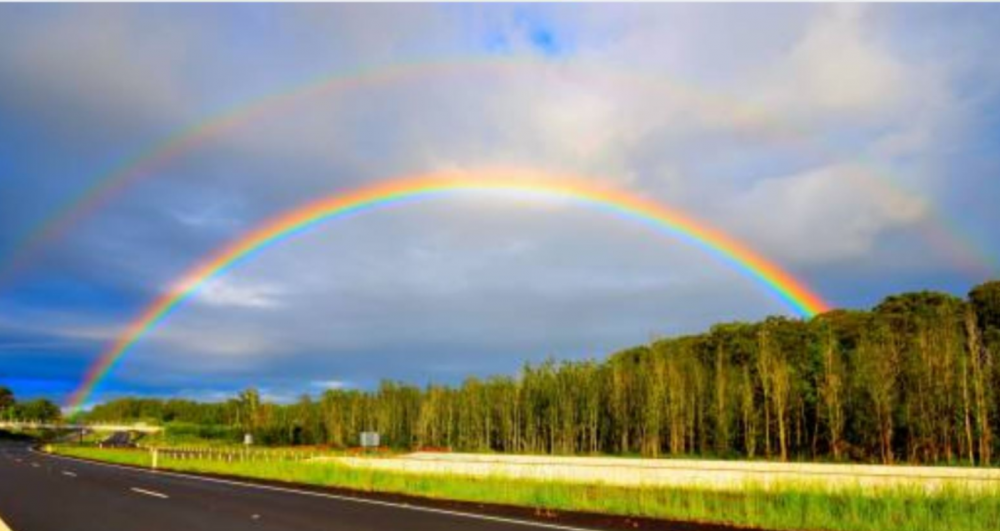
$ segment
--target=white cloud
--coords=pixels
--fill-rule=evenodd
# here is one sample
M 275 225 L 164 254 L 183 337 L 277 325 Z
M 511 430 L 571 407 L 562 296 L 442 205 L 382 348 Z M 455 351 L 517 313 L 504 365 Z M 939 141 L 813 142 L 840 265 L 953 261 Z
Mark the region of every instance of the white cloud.
M 317 380 L 310 382 L 310 386 L 324 390 L 339 390 L 351 387 L 351 383 L 341 380 Z
M 848 113 L 854 117 L 866 113 L 879 113 L 894 106 L 901 90 L 912 88 L 906 84 L 904 68 L 891 54 L 872 39 L 866 32 L 863 5 L 836 5 L 816 19 L 784 59 L 773 68 L 765 88 L 765 98 L 774 109 L 797 107 L 797 111 L 815 115 L 815 110 L 830 113 Z
M 209 207 L 200 209 L 184 208 L 179 208 L 173 211 L 174 216 L 178 222 L 194 230 L 232 229 L 238 227 L 239 223 L 235 217 L 226 213 L 224 205 L 217 204 Z
M 758 180 L 748 191 L 731 199 L 720 214 L 734 232 L 757 244 L 782 263 L 799 263 L 816 264 L 841 262 L 864 255 L 884 232 L 922 222 L 928 212 L 924 202 L 902 194 L 884 183 L 874 179 L 869 168 L 853 165 L 838 165 L 815 169 L 795 175 Z
M 277 308 L 282 306 L 281 299 L 284 289 L 274 284 L 268 283 L 252 283 L 248 281 L 229 277 L 218 277 L 207 280 L 193 295 L 193 301 L 209 306 L 263 309 Z

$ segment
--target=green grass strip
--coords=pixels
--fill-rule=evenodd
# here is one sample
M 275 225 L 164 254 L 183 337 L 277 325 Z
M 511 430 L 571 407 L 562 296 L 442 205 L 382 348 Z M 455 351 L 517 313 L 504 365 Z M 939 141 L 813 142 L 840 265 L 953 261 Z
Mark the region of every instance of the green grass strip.
M 160 455 L 159 468 L 184 472 L 211 473 L 303 484 L 347 488 L 363 491 L 405 494 L 430 498 L 522 506 L 540 509 L 574 511 L 730 524 L 779 530 L 889 531 L 984 531 L 1000 529 L 1000 492 L 950 489 L 929 493 L 919 488 L 885 488 L 874 494 L 857 489 L 832 492 L 795 486 L 772 488 L 752 487 L 737 491 L 721 491 L 667 487 L 627 487 L 514 479 L 502 477 L 479 478 L 454 475 L 416 474 L 354 468 L 330 462 L 278 461 L 268 462 L 232 462 L 204 459 L 177 459 Z M 53 449 L 61 454 L 131 465 L 150 466 L 150 453 L 145 451 L 66 446 L 59 446 Z

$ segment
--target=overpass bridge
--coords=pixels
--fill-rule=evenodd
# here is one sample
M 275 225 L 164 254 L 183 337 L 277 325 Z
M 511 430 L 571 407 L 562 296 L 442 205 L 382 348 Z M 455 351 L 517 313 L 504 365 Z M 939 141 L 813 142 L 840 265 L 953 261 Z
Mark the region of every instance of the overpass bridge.
M 154 426 L 143 423 L 130 424 L 76 423 L 60 423 L 25 421 L 0 421 L 0 429 L 12 431 L 21 431 L 35 429 L 43 429 L 69 431 L 108 432 L 135 432 L 147 434 L 158 433 L 164 429 L 160 426 Z

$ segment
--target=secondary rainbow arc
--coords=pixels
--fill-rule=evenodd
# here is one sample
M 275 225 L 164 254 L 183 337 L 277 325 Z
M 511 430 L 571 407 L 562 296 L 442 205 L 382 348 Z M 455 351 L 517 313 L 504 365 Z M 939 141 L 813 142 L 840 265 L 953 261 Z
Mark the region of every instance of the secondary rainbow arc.
M 408 76 L 435 76 L 451 70 L 459 71 L 470 68 L 505 68 L 551 64 L 545 61 L 490 57 L 454 57 L 425 62 L 368 66 L 332 75 L 322 75 L 222 108 L 182 128 L 117 165 L 15 238 L 8 255 L 0 257 L 0 289 L 35 261 L 41 251 L 89 216 L 96 212 L 131 185 L 154 174 L 160 168 L 225 132 L 290 108 L 298 101 L 321 94 L 329 94 L 355 87 L 374 86 Z M 695 104 L 718 108 L 735 117 L 754 117 L 765 122 L 767 130 L 801 139 L 809 144 L 806 133 L 769 115 L 766 109 L 717 94 L 712 94 L 694 85 L 680 83 L 659 73 L 610 72 L 606 65 L 600 65 L 601 74 L 645 80 L 653 86 L 664 85 L 691 98 Z M 978 275 L 996 271 L 996 258 L 987 254 L 984 246 L 976 245 L 953 220 L 933 210 L 923 229 L 933 244 L 947 250 L 950 257 Z M 862 165 L 873 167 L 874 183 L 881 186 L 873 192 L 898 194 L 902 197 L 919 197 L 913 190 L 907 189 L 893 179 L 880 177 L 889 173 L 877 169 L 871 161 L 861 160 Z M 840 159 L 844 153 L 824 149 L 817 144 L 818 153 Z
M 536 172 L 494 170 L 477 172 L 447 172 L 405 177 L 322 198 L 286 212 L 268 220 L 229 243 L 192 267 L 136 317 L 88 370 L 81 384 L 69 399 L 68 406 L 73 410 L 79 410 L 91 396 L 99 384 L 132 347 L 140 339 L 207 281 L 269 246 L 325 221 L 373 208 L 418 199 L 460 192 L 502 192 L 534 197 L 567 199 L 585 206 L 599 208 L 647 224 L 699 246 L 724 261 L 783 301 L 800 316 L 809 317 L 828 310 L 829 306 L 820 296 L 791 274 L 739 241 L 725 233 L 670 207 L 621 190 L 591 184 L 581 180 L 541 174 Z

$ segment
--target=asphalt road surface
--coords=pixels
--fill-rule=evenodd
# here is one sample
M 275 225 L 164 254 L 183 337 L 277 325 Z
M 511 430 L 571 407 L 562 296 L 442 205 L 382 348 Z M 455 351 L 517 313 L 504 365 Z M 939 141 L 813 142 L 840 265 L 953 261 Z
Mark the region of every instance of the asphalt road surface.
M 573 527 L 486 516 L 275 487 L 130 469 L 74 460 L 32 452 L 24 444 L 0 443 L 0 531 L 189 531 L 202 530 L 225 531 L 283 531 L 306 530 L 351 531 L 527 531 L 547 529 L 581 530 Z

